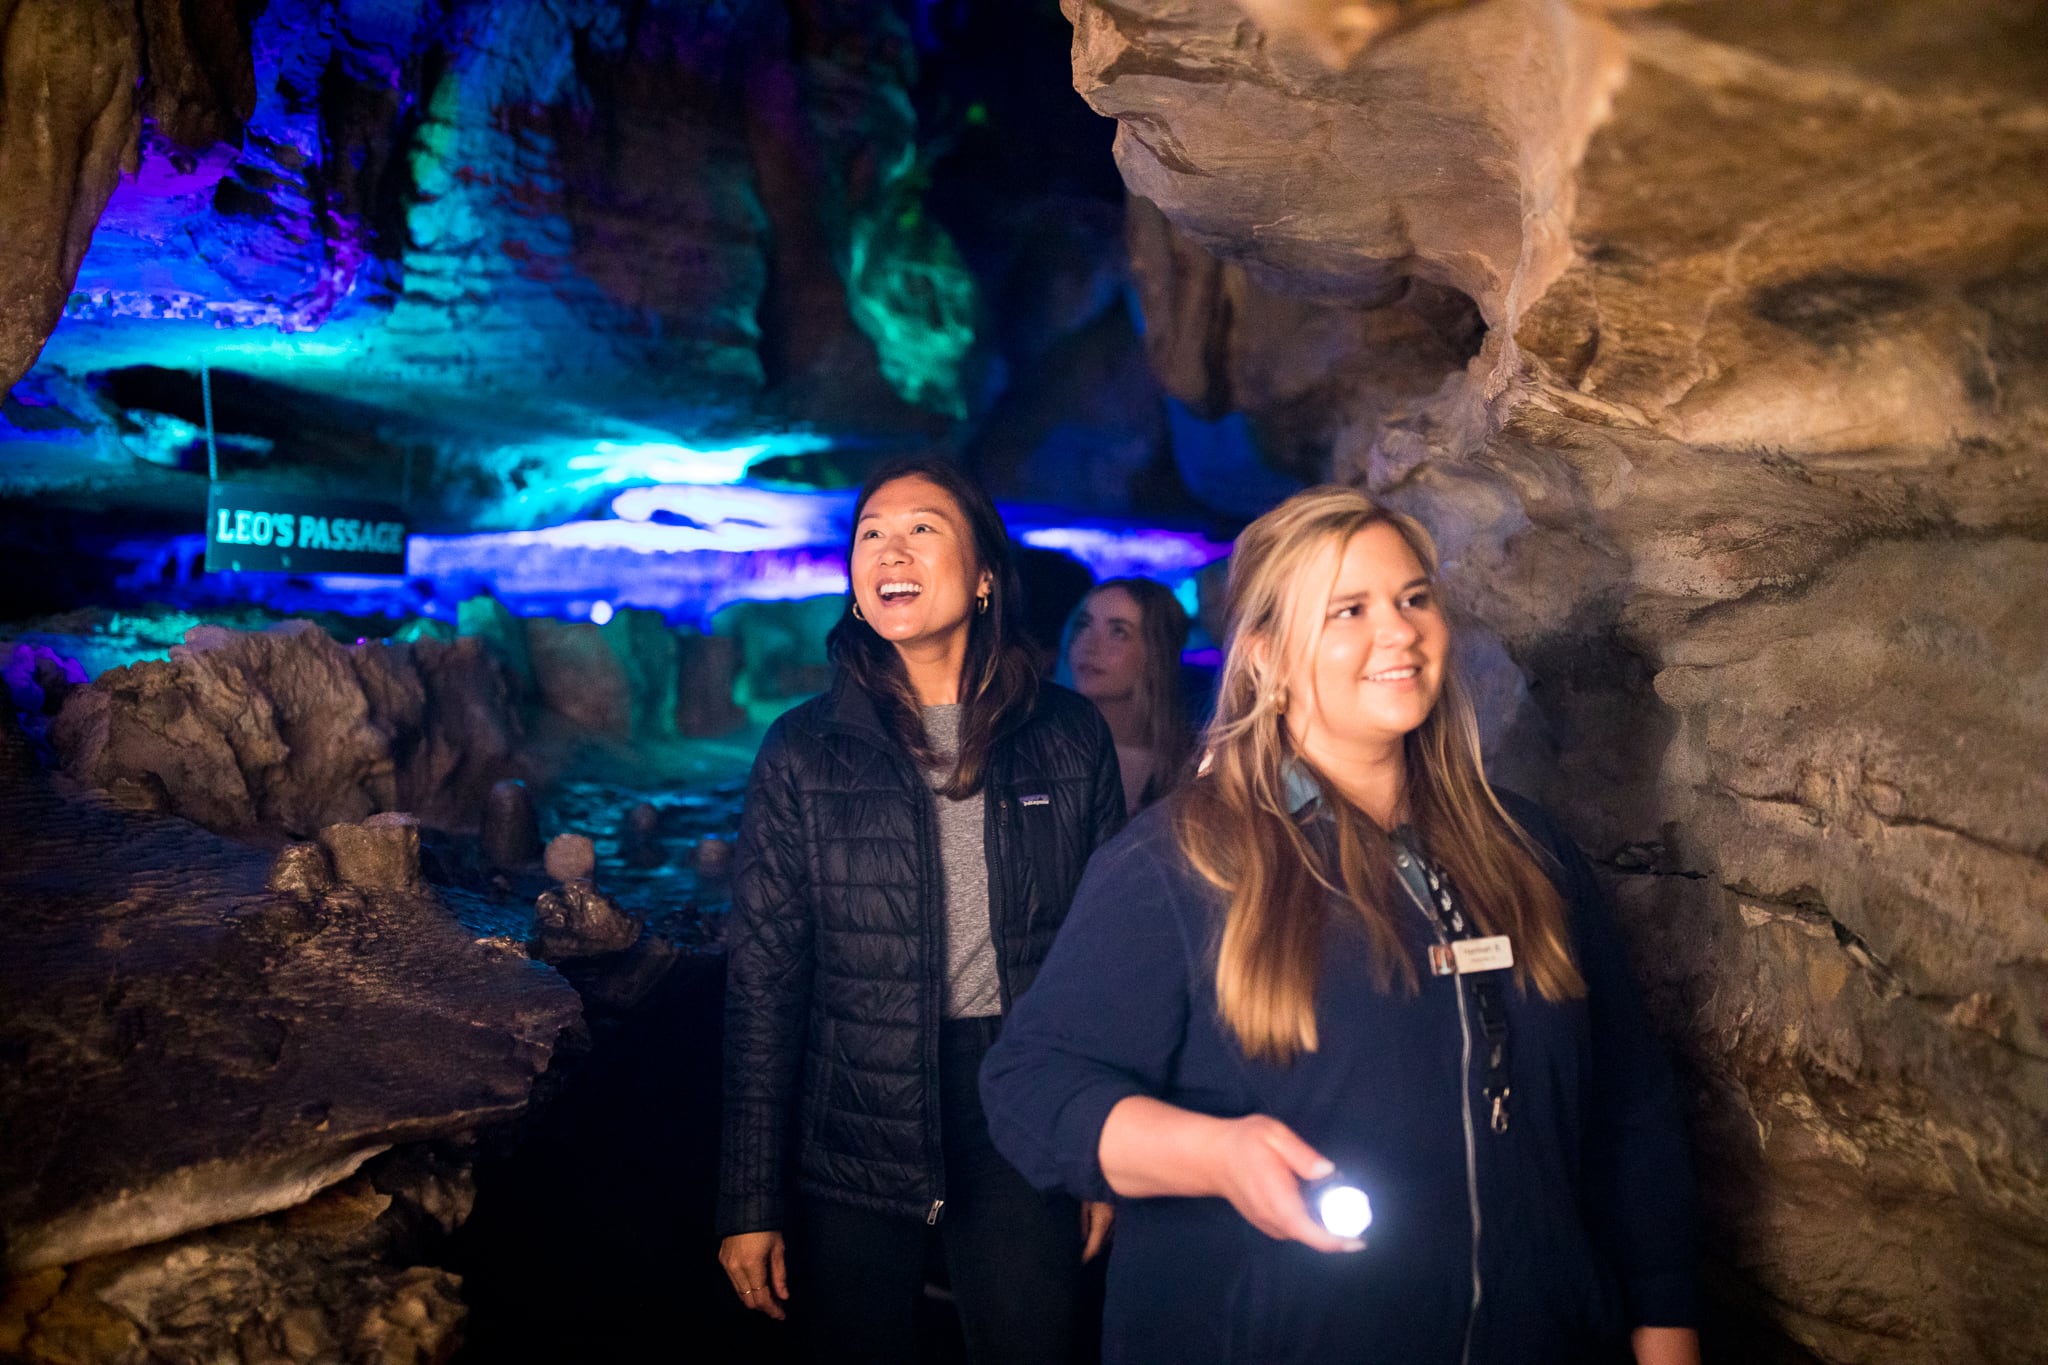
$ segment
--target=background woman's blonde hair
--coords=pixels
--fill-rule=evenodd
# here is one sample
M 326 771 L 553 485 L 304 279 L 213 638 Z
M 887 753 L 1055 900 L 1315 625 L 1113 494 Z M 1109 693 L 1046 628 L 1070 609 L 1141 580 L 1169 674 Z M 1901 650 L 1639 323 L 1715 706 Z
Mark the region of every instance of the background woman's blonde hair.
M 1433 580 L 1438 564 L 1433 541 L 1420 523 L 1352 489 L 1334 486 L 1305 490 L 1253 522 L 1236 541 L 1228 577 L 1225 655 L 1203 777 L 1185 788 L 1175 807 L 1178 841 L 1195 869 L 1228 897 L 1217 949 L 1216 982 L 1219 1011 L 1248 1056 L 1282 1063 L 1318 1046 L 1314 1002 L 1324 928 L 1334 905 L 1346 905 L 1360 917 L 1371 947 L 1377 989 L 1416 991 L 1419 977 L 1395 925 L 1404 907 L 1386 832 L 1317 775 L 1336 835 L 1325 848 L 1288 808 L 1286 774 L 1291 763 L 1309 766 L 1294 750 L 1283 715 L 1290 700 L 1281 693 L 1289 662 L 1317 646 L 1325 602 L 1336 573 L 1310 573 L 1327 559 L 1337 563 L 1353 536 L 1376 524 L 1395 529 Z M 1506 934 L 1513 943 L 1516 981 L 1553 1001 L 1583 995 L 1584 984 L 1571 959 L 1561 898 L 1539 864 L 1536 846 L 1500 804 L 1484 778 L 1476 717 L 1448 656 L 1441 692 L 1427 719 L 1403 742 L 1409 819 L 1429 857 L 1448 874 L 1466 913 L 1483 934 Z

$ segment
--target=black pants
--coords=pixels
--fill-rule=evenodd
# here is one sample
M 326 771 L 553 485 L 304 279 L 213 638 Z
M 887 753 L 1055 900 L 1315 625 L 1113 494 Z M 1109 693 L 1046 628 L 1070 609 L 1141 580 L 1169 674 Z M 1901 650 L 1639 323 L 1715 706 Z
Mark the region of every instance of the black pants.
M 951 1021 L 942 1028 L 940 1112 L 946 1198 L 941 1219 L 931 1227 L 921 1220 L 866 1211 L 825 1199 L 806 1199 L 792 1239 L 792 1306 L 808 1323 L 813 1356 L 818 1362 L 911 1365 L 916 1361 L 916 1314 L 924 1283 L 928 1244 L 934 1240 L 943 1259 L 972 1365 L 1061 1365 L 1072 1357 L 1082 1242 L 1079 1205 L 1069 1197 L 1037 1193 L 996 1151 L 989 1137 L 976 1083 L 981 1060 L 995 1038 L 997 1019 Z

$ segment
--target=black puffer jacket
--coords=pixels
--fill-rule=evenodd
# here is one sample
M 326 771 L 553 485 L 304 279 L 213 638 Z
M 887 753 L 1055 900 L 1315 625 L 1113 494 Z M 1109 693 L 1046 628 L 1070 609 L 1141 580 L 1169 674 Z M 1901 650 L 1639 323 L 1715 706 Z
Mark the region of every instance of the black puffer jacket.
M 946 935 L 937 821 L 931 792 L 907 754 L 884 727 L 869 696 L 841 676 L 827 693 L 790 711 L 769 729 L 752 770 L 740 832 L 727 967 L 723 1156 L 718 1220 L 720 1235 L 784 1228 L 791 1146 L 803 1191 L 884 1212 L 929 1217 L 945 1196 L 936 1097 Z M 1124 822 L 1122 791 L 1112 737 L 1094 706 L 1062 687 L 1045 684 L 1031 713 L 997 736 L 987 769 L 985 838 L 992 933 L 1004 1010 L 1027 988 L 1047 954 L 1090 856 Z

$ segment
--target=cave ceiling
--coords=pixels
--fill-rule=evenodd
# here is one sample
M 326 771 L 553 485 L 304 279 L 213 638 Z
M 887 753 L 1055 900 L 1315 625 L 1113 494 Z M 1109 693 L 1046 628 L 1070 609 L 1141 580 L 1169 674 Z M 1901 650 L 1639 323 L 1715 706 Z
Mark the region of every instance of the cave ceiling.
M 0 493 L 186 519 L 204 496 L 202 366 L 210 371 L 221 476 L 389 497 L 406 492 L 422 528 L 544 525 L 591 512 L 593 489 L 652 480 L 699 453 L 802 481 L 844 482 L 892 451 L 989 446 L 981 462 L 1005 491 L 1043 494 L 1092 454 L 1114 469 L 1097 500 L 1126 507 L 1164 452 L 1162 400 L 1138 364 L 1134 398 L 1104 387 L 1088 355 L 1130 368 L 1138 343 L 1122 293 L 1121 188 L 1107 154 L 1108 127 L 1066 88 L 1067 27 L 1051 3 L 974 14 L 861 0 L 835 4 L 280 0 L 173 5 L 29 0 L 0 9 L 7 77 L 0 141 L 0 247 L 29 264 L 0 299 Z

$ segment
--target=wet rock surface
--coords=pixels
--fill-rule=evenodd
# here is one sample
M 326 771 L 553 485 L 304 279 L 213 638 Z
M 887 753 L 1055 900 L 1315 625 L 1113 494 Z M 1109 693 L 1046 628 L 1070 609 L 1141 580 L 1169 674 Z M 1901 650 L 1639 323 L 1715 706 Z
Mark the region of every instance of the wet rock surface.
M 568 985 L 522 956 L 479 944 L 460 894 L 394 888 L 382 862 L 371 886 L 323 883 L 316 845 L 274 860 L 176 817 L 123 810 L 98 794 L 66 792 L 38 773 L 16 773 L 0 789 L 9 855 L 1 862 L 0 1049 L 11 1061 L 0 1078 L 0 1217 L 11 1271 L 59 1265 L 300 1203 L 391 1145 L 462 1132 L 517 1113 L 580 1008 Z

